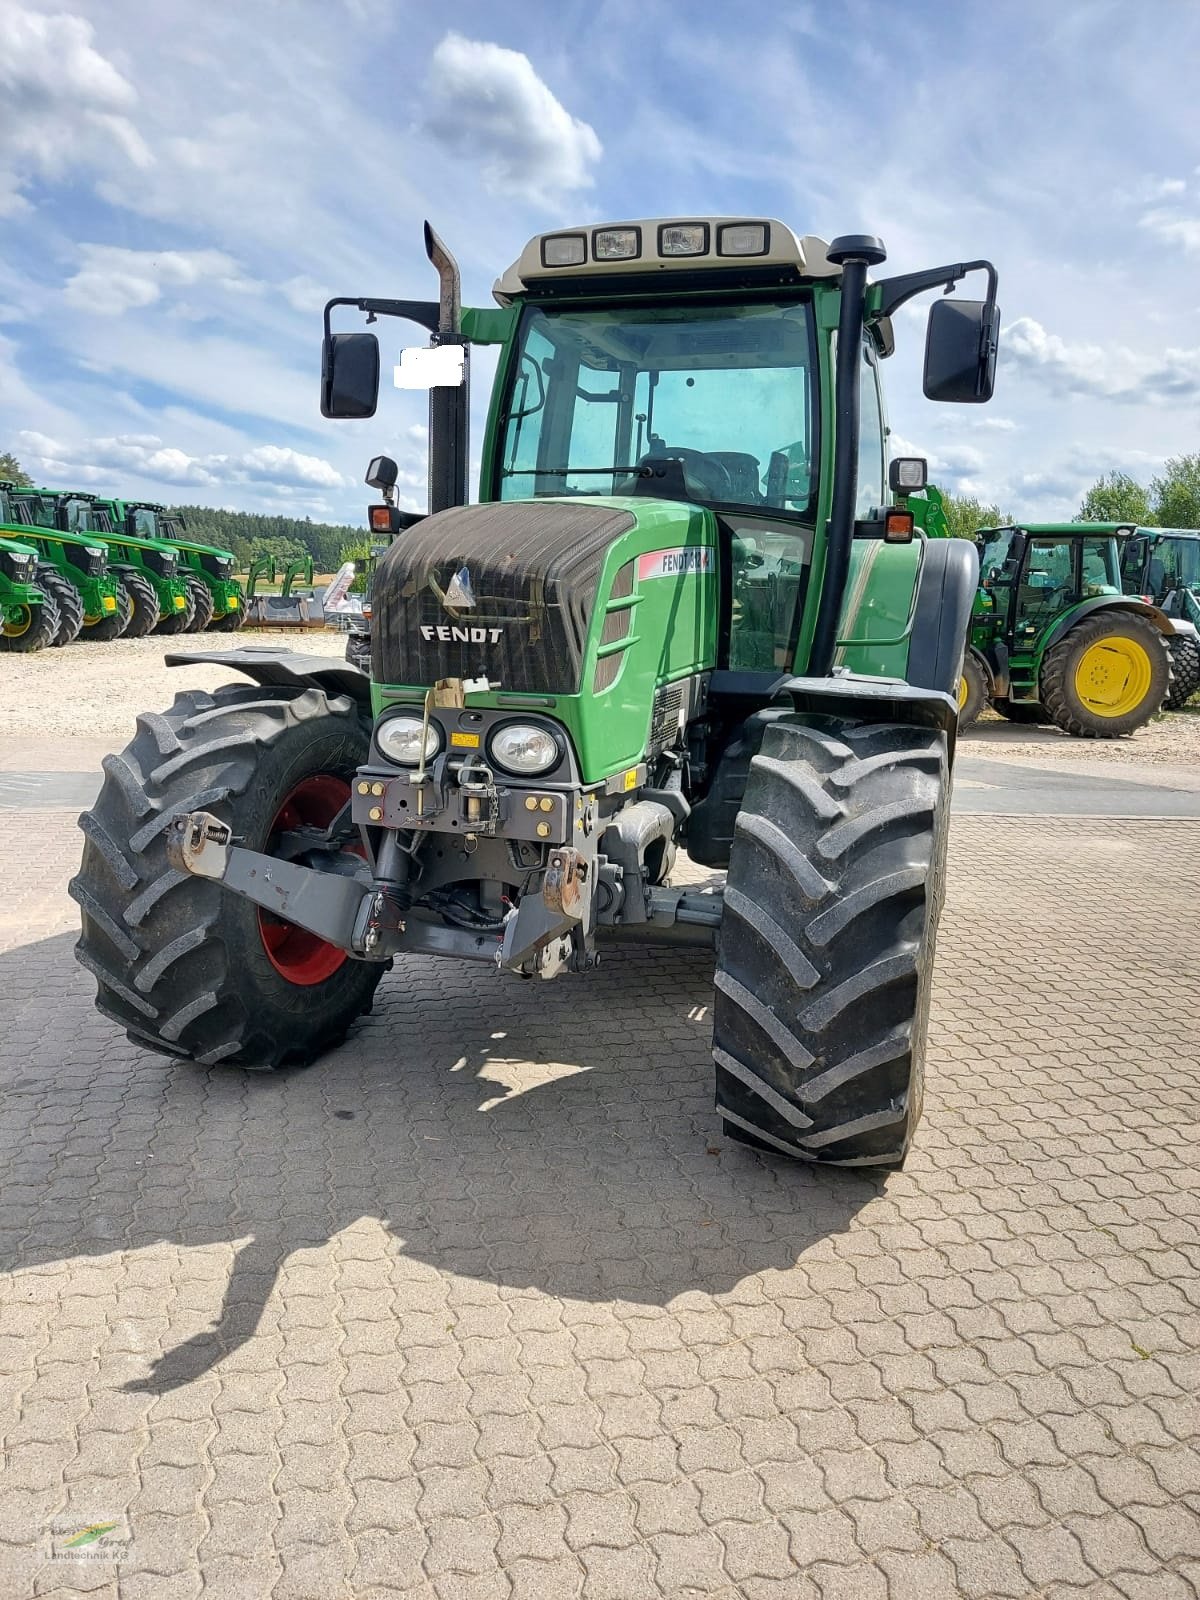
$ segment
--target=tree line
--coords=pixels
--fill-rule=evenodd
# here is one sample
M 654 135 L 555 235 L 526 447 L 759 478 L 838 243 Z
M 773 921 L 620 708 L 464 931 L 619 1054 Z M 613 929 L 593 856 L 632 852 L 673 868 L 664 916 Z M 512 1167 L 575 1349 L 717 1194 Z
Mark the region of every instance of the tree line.
M 294 517 L 222 510 L 187 504 L 170 507 L 184 519 L 188 537 L 198 542 L 212 544 L 232 551 L 240 568 L 244 569 L 255 555 L 273 555 L 280 562 L 310 554 L 318 572 L 334 572 L 348 556 L 348 547 L 361 545 L 367 535 L 363 527 L 315 522 Z
M 1144 485 L 1127 473 L 1116 471 L 1101 475 L 1083 499 L 1076 521 L 1107 521 L 1184 529 L 1200 529 L 1200 452 L 1167 459 L 1162 474 Z

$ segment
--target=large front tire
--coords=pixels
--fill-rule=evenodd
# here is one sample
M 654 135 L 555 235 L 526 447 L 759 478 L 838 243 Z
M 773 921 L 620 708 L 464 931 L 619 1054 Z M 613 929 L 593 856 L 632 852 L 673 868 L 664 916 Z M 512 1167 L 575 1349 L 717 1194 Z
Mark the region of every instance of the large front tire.
M 212 811 L 249 849 L 271 851 L 278 832 L 331 821 L 368 749 L 368 737 L 353 701 L 312 689 L 227 685 L 212 695 L 194 691 L 180 694 L 168 712 L 138 717 L 136 737 L 121 755 L 104 758 L 104 784 L 94 808 L 79 819 L 86 839 L 81 867 L 69 890 L 83 912 L 77 958 L 97 977 L 97 1006 L 139 1045 L 200 1061 L 263 1069 L 310 1060 L 340 1041 L 355 1018 L 369 1009 L 382 967 L 352 959 L 328 944 L 276 920 L 214 882 L 172 869 L 165 850 L 165 828 L 173 815 L 198 808 Z
M 901 1165 L 920 1115 L 932 961 L 942 892 L 948 819 L 949 770 L 946 734 L 930 730 L 787 716 L 768 727 L 735 827 L 720 936 L 714 1016 L 717 1104 L 729 1136 L 804 1159 L 843 1165 Z
M 1085 738 L 1112 738 L 1138 731 L 1161 709 L 1170 685 L 1169 658 L 1162 634 L 1144 616 L 1114 608 L 1081 620 L 1045 656 L 1040 671 L 1040 698 L 1051 720 L 1067 734 Z

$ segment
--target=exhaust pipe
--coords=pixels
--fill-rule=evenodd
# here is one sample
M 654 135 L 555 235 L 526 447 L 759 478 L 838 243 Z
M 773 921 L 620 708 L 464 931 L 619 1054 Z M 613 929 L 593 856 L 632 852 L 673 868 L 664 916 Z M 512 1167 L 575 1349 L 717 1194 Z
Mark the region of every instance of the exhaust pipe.
M 429 446 L 428 459 L 429 509 L 432 513 L 468 503 L 469 413 L 469 345 L 461 333 L 461 276 L 456 260 L 427 221 L 423 224 L 426 254 L 439 275 L 439 306 L 438 327 L 432 338 L 436 345 L 456 343 L 463 347 L 463 383 L 456 388 L 438 387 L 429 391 Z

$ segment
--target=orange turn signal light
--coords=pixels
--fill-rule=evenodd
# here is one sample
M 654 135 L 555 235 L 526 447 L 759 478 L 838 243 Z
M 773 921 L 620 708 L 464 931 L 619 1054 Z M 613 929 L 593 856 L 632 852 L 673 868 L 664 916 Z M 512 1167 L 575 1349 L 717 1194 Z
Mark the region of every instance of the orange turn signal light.
M 387 504 L 374 505 L 369 508 L 369 520 L 370 526 L 373 530 L 385 532 L 390 531 L 390 517 L 391 509 Z
M 912 512 L 890 509 L 885 513 L 884 530 L 885 542 L 900 543 L 912 542 L 914 535 L 914 518 Z

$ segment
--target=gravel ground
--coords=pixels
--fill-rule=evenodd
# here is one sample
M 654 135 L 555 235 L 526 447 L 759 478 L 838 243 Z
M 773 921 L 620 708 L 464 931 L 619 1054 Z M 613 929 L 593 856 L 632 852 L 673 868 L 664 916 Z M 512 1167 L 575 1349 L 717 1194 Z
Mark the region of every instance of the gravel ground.
M 227 667 L 169 668 L 163 664 L 167 650 L 216 651 L 250 645 L 344 658 L 345 635 L 335 631 L 268 632 L 248 629 L 236 636 L 188 636 L 174 641 L 155 637 L 99 643 L 83 643 L 30 655 L 5 654 L 0 670 L 5 692 L 0 699 L 0 737 L 73 736 L 116 737 L 120 746 L 132 732 L 133 717 L 140 711 L 163 709 L 185 687 L 213 689 L 237 676 Z
M 1043 765 L 1048 761 L 1085 764 L 1113 762 L 1191 767 L 1200 765 L 1200 704 L 1193 704 L 1186 712 L 1163 714 L 1132 736 L 1115 739 L 1076 739 L 1051 726 L 1034 726 L 1010 723 L 990 712 L 962 737 L 961 753 L 992 759 L 1008 758 Z

